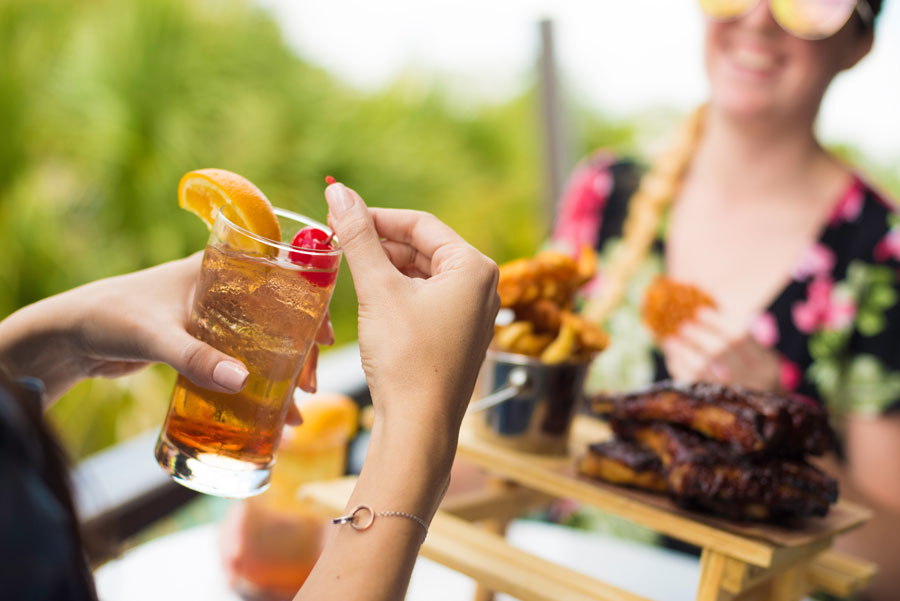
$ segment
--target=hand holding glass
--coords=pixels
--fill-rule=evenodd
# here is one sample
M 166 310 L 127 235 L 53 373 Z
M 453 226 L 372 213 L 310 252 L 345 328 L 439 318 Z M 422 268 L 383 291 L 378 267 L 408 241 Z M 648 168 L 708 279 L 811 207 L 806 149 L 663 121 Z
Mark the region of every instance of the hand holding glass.
M 243 390 L 235 394 L 208 391 L 180 375 L 176 383 L 167 416 L 156 447 L 156 459 L 177 482 L 204 493 L 230 497 L 248 497 L 263 491 L 268 484 L 275 453 L 294 393 L 296 382 L 327 312 L 341 256 L 336 240 L 331 239 L 328 250 L 309 249 L 260 237 L 234 224 L 222 209 L 216 219 L 203 258 L 188 329 L 192 335 L 244 363 L 250 374 Z M 274 209 L 282 230 L 289 236 L 300 228 L 313 226 L 331 235 L 329 228 L 293 212 Z

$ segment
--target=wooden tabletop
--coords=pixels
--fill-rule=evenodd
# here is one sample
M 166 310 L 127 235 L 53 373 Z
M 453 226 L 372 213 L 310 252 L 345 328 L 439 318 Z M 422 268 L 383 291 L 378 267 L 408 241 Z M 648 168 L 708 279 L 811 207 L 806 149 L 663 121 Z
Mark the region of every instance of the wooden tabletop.
M 772 525 L 741 523 L 682 509 L 665 497 L 587 479 L 575 474 L 573 455 L 551 457 L 524 453 L 480 440 L 470 425 L 464 425 L 460 438 L 459 456 L 500 477 L 552 496 L 572 499 L 629 520 L 655 531 L 703 548 L 713 549 L 760 567 L 770 567 L 830 546 L 833 537 L 863 524 L 872 515 L 868 510 L 847 501 L 839 501 L 824 519 L 810 518 L 799 528 L 789 528 Z M 587 417 L 578 417 L 574 428 L 572 453 L 577 454 L 579 445 L 591 440 L 590 435 L 601 436 L 606 431 L 603 425 Z

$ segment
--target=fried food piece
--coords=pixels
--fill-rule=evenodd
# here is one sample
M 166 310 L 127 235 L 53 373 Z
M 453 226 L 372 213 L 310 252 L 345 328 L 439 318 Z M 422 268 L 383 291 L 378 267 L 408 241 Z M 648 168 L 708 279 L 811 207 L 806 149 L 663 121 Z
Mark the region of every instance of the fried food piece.
M 677 333 L 685 322 L 691 320 L 700 308 L 705 307 L 716 308 L 716 303 L 706 293 L 692 285 L 686 284 L 661 276 L 656 278 L 648 287 L 645 293 L 642 311 L 643 321 L 651 331 L 660 339 Z
M 534 334 L 532 333 L 519 337 L 511 347 L 506 351 L 514 353 L 535 357 L 539 357 L 552 342 L 554 338 L 552 334 Z
M 531 259 L 522 258 L 504 264 L 499 267 L 498 291 L 501 301 L 501 307 L 512 307 L 521 303 L 531 302 L 536 299 L 538 290 L 536 285 L 537 275 L 537 269 Z
M 820 455 L 832 449 L 835 435 L 829 424 L 825 410 L 817 405 L 777 394 L 702 382 L 683 385 L 663 382 L 643 391 L 620 395 L 597 394 L 588 400 L 590 410 L 597 415 L 608 415 L 620 420 L 665 421 L 685 426 L 715 440 L 729 444 L 743 452 L 754 452 L 787 457 L 799 457 L 806 453 Z
M 607 333 L 601 328 L 586 320 L 578 315 L 566 312 L 565 317 L 571 320 L 577 332 L 580 350 L 589 354 L 603 350 L 609 345 L 609 338 Z
M 495 330 L 493 346 L 497 350 L 536 357 L 540 355 L 544 350 L 554 339 L 554 334 L 538 334 L 533 331 L 533 324 L 528 321 L 516 321 L 505 326 L 495 326 Z
M 593 276 L 596 268 L 596 258 L 593 249 L 586 245 L 577 259 L 565 253 L 552 250 L 542 252 L 532 258 L 522 258 L 500 265 L 498 288 L 502 307 L 517 307 L 531 303 L 541 299 L 551 300 L 564 309 L 570 305 L 575 291 Z
M 610 422 L 617 437 L 640 444 L 654 452 L 662 464 L 670 493 L 679 504 L 689 507 L 700 507 L 735 519 L 776 520 L 805 516 L 825 516 L 838 494 L 836 481 L 802 460 L 738 454 L 729 445 L 706 438 L 685 428 L 662 422 L 642 422 L 615 419 Z
M 494 348 L 536 357 L 549 364 L 589 360 L 592 354 L 605 348 L 609 339 L 602 329 L 572 314 L 570 310 L 576 290 L 594 275 L 596 268 L 596 256 L 591 246 L 585 246 L 576 258 L 557 251 L 544 251 L 532 258 L 512 261 L 501 266 L 498 288 L 502 306 L 514 310 L 516 322 L 495 330 Z
M 560 309 L 558 305 L 547 299 L 543 299 L 516 309 L 516 320 L 528 321 L 534 324 L 535 332 L 559 332 L 565 319 L 571 321 L 571 326 L 576 330 L 579 349 L 589 354 L 603 350 L 608 346 L 609 340 L 607 333 L 601 328 L 573 313 Z
M 500 266 L 498 289 L 502 307 L 513 307 L 530 303 L 542 298 L 557 299 L 560 293 L 560 282 L 566 277 L 575 273 L 575 261 L 570 257 L 555 252 L 553 256 L 540 260 L 541 255 L 530 259 L 519 259 Z
M 531 334 L 533 330 L 533 326 L 530 322 L 524 321 L 517 321 L 510 324 L 495 329 L 494 343 L 497 348 L 505 351 L 512 352 L 511 350 L 520 338 Z
M 601 443 L 592 444 L 585 455 L 580 458 L 576 464 L 577 472 L 583 475 L 608 482 L 656 492 L 668 492 L 668 487 L 659 458 L 651 451 L 633 442 L 619 439 L 615 439 Z
M 576 353 L 578 340 L 578 330 L 577 332 L 575 321 L 569 318 L 571 314 L 564 314 L 561 327 L 557 336 L 540 355 L 541 361 L 546 364 L 558 364 L 566 361 Z
M 570 255 L 561 251 L 551 250 L 546 250 L 536 255 L 533 260 L 540 275 L 549 279 L 554 279 L 560 282 L 574 281 L 577 273 L 577 261 Z
M 519 306 L 515 309 L 516 320 L 530 321 L 533 324 L 536 331 L 543 332 L 557 333 L 561 326 L 563 309 L 556 303 L 548 299 L 539 299 L 532 303 Z
M 561 324 L 554 333 L 544 332 L 536 332 L 532 321 L 518 320 L 505 326 L 495 326 L 493 348 L 501 351 L 526 355 L 534 357 L 540 357 L 542 361 L 552 364 L 573 361 L 587 360 L 594 353 L 604 349 L 608 342 L 608 337 L 603 330 L 568 312 L 557 312 Z M 568 326 L 563 324 L 567 320 Z

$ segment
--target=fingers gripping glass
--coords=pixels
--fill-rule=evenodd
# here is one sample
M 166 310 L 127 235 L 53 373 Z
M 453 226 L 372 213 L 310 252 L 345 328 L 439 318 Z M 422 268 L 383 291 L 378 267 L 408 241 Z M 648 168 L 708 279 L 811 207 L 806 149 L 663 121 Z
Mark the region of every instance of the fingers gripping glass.
M 266 489 L 287 413 L 293 398 L 295 385 L 324 320 L 334 287 L 341 254 L 336 238 L 327 250 L 290 244 L 285 241 L 266 239 L 235 224 L 224 211 L 220 211 L 212 228 L 200 270 L 188 330 L 194 337 L 243 362 L 249 372 L 246 385 L 239 393 L 216 392 L 201 388 L 182 375 L 177 378 L 166 419 L 156 447 L 156 459 L 177 482 L 200 492 L 234 498 L 255 495 Z M 289 240 L 293 232 L 310 227 L 332 234 L 325 226 L 287 210 L 273 209 L 283 235 Z
M 871 26 L 874 20 L 872 9 L 866 0 L 767 0 L 774 18 L 779 25 L 790 34 L 803 39 L 814 40 L 827 38 L 838 32 L 850 19 L 855 10 L 865 26 Z M 760 0 L 700 0 L 700 6 L 704 13 L 711 18 L 723 21 L 738 19 L 757 6 Z

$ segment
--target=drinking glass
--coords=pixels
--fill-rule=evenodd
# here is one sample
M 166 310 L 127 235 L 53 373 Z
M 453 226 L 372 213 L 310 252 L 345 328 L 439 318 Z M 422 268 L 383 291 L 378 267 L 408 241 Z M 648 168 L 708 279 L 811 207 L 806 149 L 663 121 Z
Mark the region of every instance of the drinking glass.
M 216 218 L 205 250 L 188 327 L 190 334 L 244 363 L 250 373 L 243 391 L 234 394 L 203 390 L 184 376 L 178 377 L 155 452 L 156 459 L 174 480 L 189 488 L 212 495 L 240 498 L 258 494 L 267 488 L 277 448 L 298 377 L 326 314 L 342 253 L 335 239 L 326 250 L 314 250 L 264 238 L 235 225 L 224 208 Z M 289 240 L 301 228 L 312 226 L 331 234 L 327 227 L 301 215 L 281 209 L 274 209 L 283 235 Z

